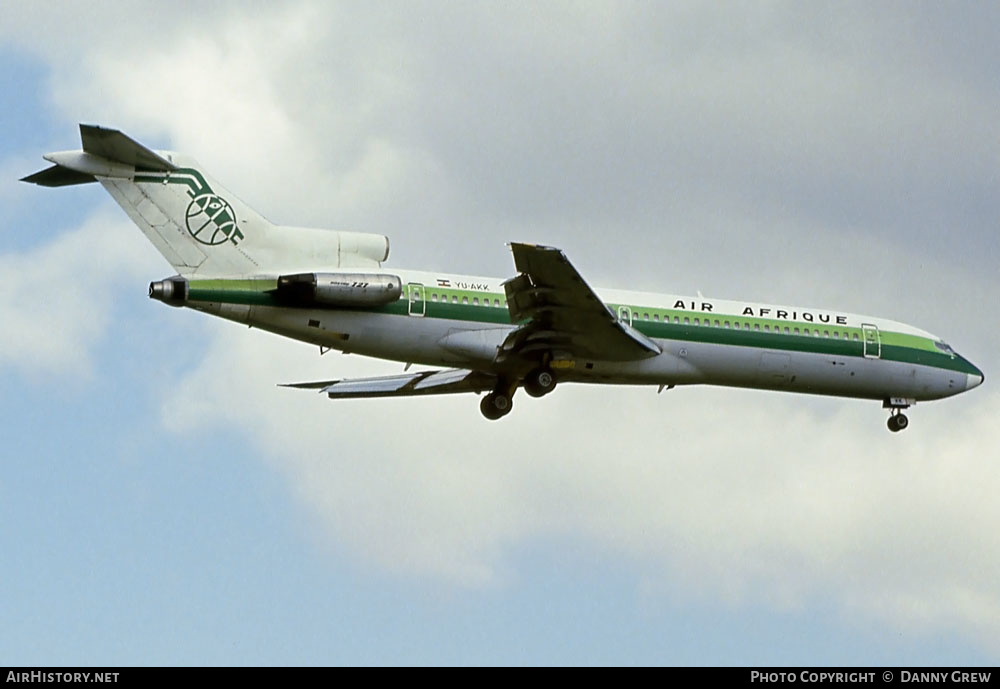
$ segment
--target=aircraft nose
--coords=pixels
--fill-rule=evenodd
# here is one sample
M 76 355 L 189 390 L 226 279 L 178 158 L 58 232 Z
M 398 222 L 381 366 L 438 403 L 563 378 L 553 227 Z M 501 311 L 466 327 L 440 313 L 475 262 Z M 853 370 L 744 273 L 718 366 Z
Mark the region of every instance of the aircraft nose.
M 977 373 L 967 373 L 966 390 L 970 390 L 981 385 L 984 381 L 984 376 L 982 371 L 978 367 L 972 366 Z

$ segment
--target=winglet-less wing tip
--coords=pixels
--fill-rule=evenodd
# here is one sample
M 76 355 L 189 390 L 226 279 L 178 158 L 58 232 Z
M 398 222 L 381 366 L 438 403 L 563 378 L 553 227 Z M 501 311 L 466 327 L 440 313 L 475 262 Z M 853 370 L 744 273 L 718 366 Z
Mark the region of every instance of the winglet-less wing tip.
M 340 380 L 330 380 L 328 381 L 307 382 L 297 383 L 291 383 L 277 384 L 278 387 L 282 387 L 298 389 L 316 390 L 321 391 L 325 388 L 340 382 Z

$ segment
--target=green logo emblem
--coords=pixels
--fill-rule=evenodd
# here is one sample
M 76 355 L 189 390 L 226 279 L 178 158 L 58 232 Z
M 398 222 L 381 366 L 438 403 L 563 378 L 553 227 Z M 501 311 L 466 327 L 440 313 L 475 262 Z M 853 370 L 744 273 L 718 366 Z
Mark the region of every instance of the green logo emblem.
M 195 240 L 203 244 L 211 246 L 219 245 L 229 241 L 235 246 L 244 238 L 233 209 L 229 202 L 214 192 L 197 169 L 189 168 L 181 168 L 167 173 L 139 173 L 134 176 L 134 182 L 157 182 L 165 184 L 185 184 L 188 188 L 188 194 L 192 199 L 185 212 L 185 224 L 188 231 Z
M 203 193 L 193 198 L 187 209 L 185 220 L 188 231 L 197 241 L 207 245 L 217 245 L 229 240 L 236 244 L 237 237 L 242 238 L 242 234 L 236 226 L 236 219 L 232 208 L 226 200 L 212 193 Z

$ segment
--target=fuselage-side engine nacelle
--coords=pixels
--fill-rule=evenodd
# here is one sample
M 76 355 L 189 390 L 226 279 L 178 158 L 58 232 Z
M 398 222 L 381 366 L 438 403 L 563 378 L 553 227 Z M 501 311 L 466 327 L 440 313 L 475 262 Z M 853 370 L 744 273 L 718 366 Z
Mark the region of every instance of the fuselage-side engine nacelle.
M 340 307 L 368 307 L 385 305 L 399 299 L 402 293 L 401 279 L 396 275 L 352 273 L 303 273 L 279 277 L 275 295 L 278 299 L 295 304 Z
M 367 308 L 381 306 L 398 300 L 403 292 L 400 276 L 371 273 L 302 273 L 278 277 L 276 288 L 260 290 L 283 304 L 291 306 L 349 308 Z M 179 276 L 151 283 L 149 289 L 149 297 L 174 306 L 184 305 L 190 298 L 200 299 L 192 293 L 192 285 L 183 277 Z M 202 287 L 196 281 L 193 287 Z

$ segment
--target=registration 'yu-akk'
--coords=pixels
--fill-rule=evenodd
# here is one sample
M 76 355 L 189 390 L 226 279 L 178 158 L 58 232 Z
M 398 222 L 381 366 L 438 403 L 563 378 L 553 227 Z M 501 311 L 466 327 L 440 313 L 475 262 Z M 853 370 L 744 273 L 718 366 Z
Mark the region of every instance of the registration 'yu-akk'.
M 546 396 L 562 383 L 654 385 L 661 389 L 693 384 L 733 386 L 879 400 L 889 412 L 888 427 L 897 432 L 909 424 L 902 410 L 919 401 L 947 398 L 982 384 L 984 374 L 940 338 L 908 324 L 839 311 L 591 288 L 559 249 L 523 243 L 510 243 L 516 274 L 506 279 L 383 268 L 389 252 L 389 239 L 380 235 L 273 225 L 222 187 L 189 158 L 178 153 L 150 150 L 117 130 L 81 124 L 82 149 L 44 155 L 54 165 L 23 180 L 48 187 L 100 182 L 178 273 L 149 285 L 149 296 L 174 306 L 183 306 L 330 349 L 445 368 L 373 378 L 297 383 L 290 387 L 321 390 L 333 398 L 416 396 L 467 392 L 484 393 L 479 407 L 486 418 L 497 419 L 509 413 L 518 387 L 534 397 Z

